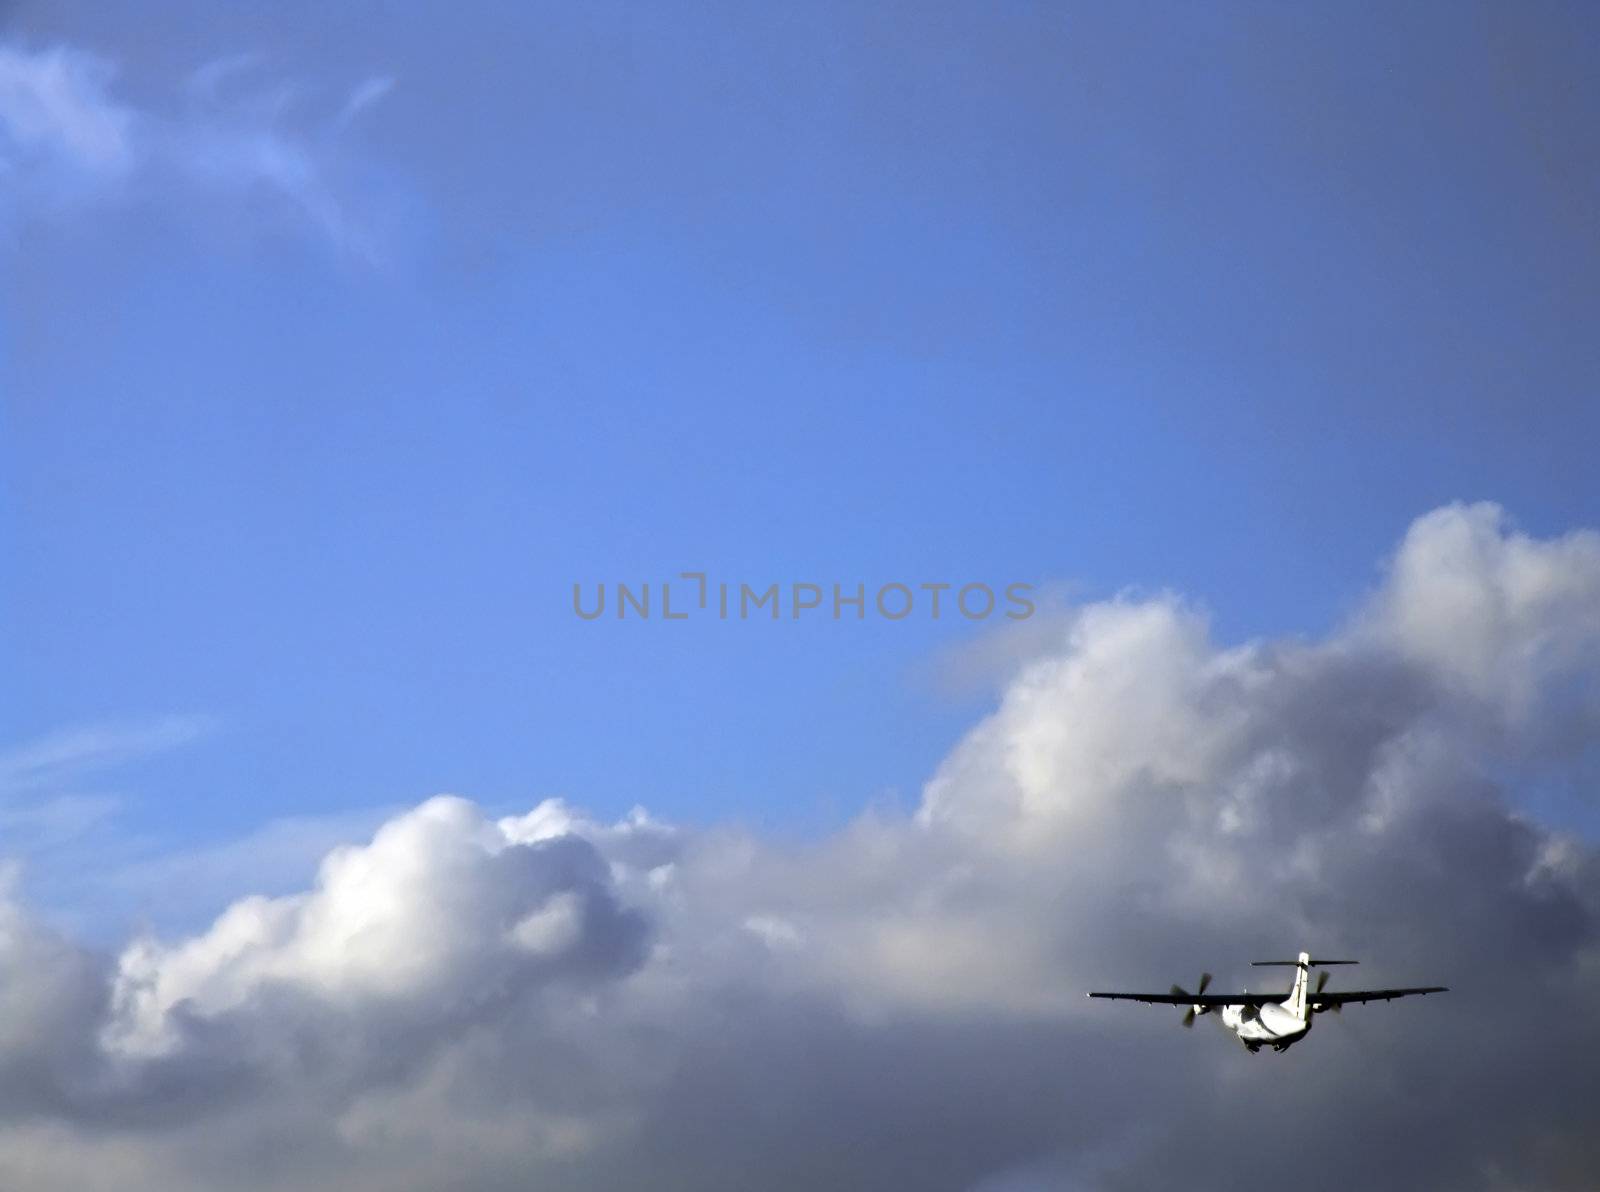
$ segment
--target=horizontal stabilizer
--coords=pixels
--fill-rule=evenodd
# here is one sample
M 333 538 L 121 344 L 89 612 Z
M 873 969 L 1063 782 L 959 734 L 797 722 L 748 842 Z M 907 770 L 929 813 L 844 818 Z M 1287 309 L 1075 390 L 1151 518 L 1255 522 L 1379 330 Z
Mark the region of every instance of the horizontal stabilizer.
M 1311 959 L 1305 962 L 1309 966 L 1354 965 L 1360 962 L 1355 960 L 1335 959 Z M 1295 960 L 1275 960 L 1251 962 L 1254 967 L 1298 967 L 1302 962 Z

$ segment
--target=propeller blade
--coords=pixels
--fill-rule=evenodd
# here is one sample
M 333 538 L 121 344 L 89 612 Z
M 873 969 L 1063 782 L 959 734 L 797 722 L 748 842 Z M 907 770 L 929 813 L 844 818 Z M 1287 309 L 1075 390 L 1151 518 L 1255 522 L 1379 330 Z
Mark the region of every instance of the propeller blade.
M 1326 970 L 1319 971 L 1315 988 L 1315 992 L 1319 994 L 1322 993 L 1328 982 L 1330 975 Z
M 1182 1026 L 1187 1029 L 1192 1027 L 1197 1014 L 1196 1007 L 1191 1004 L 1186 1011 L 1182 1019 Z M 1193 996 L 1180 986 L 1176 984 L 1171 986 L 1170 993 L 1174 996 L 1185 998 Z M 1210 974 L 1203 974 L 1199 992 L 1203 993 L 1210 979 Z

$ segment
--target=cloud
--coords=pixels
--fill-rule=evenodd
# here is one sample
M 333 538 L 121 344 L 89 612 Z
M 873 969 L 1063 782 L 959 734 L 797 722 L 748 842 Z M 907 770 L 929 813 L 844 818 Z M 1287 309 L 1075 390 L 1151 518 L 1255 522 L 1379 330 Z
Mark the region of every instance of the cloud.
M 356 117 L 379 103 L 395 84 L 389 76 L 367 79 L 349 90 L 347 98 L 327 112 L 306 101 L 306 91 L 295 81 L 266 77 L 254 55 L 231 55 L 198 66 L 183 86 L 138 104 L 117 94 L 117 64 L 98 55 L 63 45 L 38 49 L 0 43 L 0 177 L 6 178 L 7 214 L 15 220 L 132 204 L 187 208 L 190 216 L 220 206 L 235 223 L 242 214 L 257 226 L 282 217 L 355 258 L 379 261 L 393 220 L 394 194 L 355 159 L 345 134 Z
M 0 754 L 0 798 L 55 787 L 78 780 L 86 774 L 186 745 L 216 728 L 216 718 L 193 714 L 165 716 L 138 723 L 105 723 L 81 727 L 46 737 Z
M 827 840 L 793 846 L 729 828 L 675 829 L 640 812 L 606 825 L 557 800 L 497 821 L 463 798 L 441 797 L 392 818 L 365 844 L 334 849 L 304 892 L 239 898 L 205 930 L 168 940 L 146 935 L 105 957 L 46 932 L 11 901 L 0 940 L 7 1014 L 0 1049 L 0 1183 L 38 1188 L 503 1188 L 1103 1190 L 1190 1185 L 1266 1190 L 1291 1181 L 1402 1189 L 1591 1188 L 1600 1165 L 1590 1060 L 1600 1042 L 1591 993 L 1600 970 L 1600 860 L 1590 839 L 1536 820 L 1520 796 L 1525 776 L 1572 764 L 1595 745 L 1600 541 L 1587 532 L 1542 540 L 1519 533 L 1494 506 L 1449 506 L 1414 523 L 1364 609 L 1327 640 L 1216 644 L 1202 615 L 1176 596 L 1115 599 L 1074 609 L 931 777 L 913 814 L 870 811 Z M 1299 946 L 1357 954 L 1363 981 L 1450 984 L 1446 998 L 1349 1009 L 1286 1056 L 1253 1055 L 1158 1008 L 1090 1004 L 1083 990 L 1106 984 L 1161 987 L 1214 967 L 1220 985 L 1249 982 L 1252 956 Z
M 105 1037 L 111 1051 L 128 1056 L 167 1055 L 182 1047 L 186 1024 L 228 1018 L 264 996 L 299 998 L 365 1017 L 402 1009 L 408 1022 L 473 1014 L 482 1006 L 548 981 L 602 977 L 636 964 L 645 935 L 643 919 L 617 903 L 607 867 L 592 844 L 570 834 L 530 839 L 518 834 L 519 823 L 491 824 L 466 800 L 440 796 L 384 825 L 367 847 L 337 849 L 325 859 L 312 892 L 278 899 L 252 898 L 235 903 L 206 933 L 173 947 L 141 939 L 119 961 Z
M 1600 533 L 1585 529 L 1545 543 L 1515 531 L 1498 505 L 1484 503 L 1441 509 L 1415 522 L 1391 566 L 1388 582 L 1372 608 L 1365 628 L 1392 649 L 1434 673 L 1439 680 L 1509 714 L 1527 716 L 1563 675 L 1591 674 L 1600 659 L 1600 625 L 1591 614 L 1600 600 Z
M 109 64 L 93 56 L 60 47 L 31 54 L 10 46 L 0 46 L 0 129 L 4 136 L 0 167 L 7 173 L 15 172 L 31 160 L 67 165 L 98 174 L 120 174 L 128 169 L 134 152 L 131 133 L 135 115 L 107 94 L 115 74 Z
M 376 76 L 365 81 L 353 89 L 341 109 L 337 118 L 337 124 L 341 127 L 347 125 L 365 111 L 377 104 L 393 90 L 396 80 L 391 76 Z
M 137 907 L 139 915 L 174 929 L 194 929 L 231 903 L 242 887 L 273 896 L 303 887 L 326 854 L 351 840 L 369 836 L 400 809 L 392 806 L 272 819 L 241 836 L 202 846 L 167 844 L 150 839 L 122 864 L 101 864 L 88 876 L 79 871 L 71 880 L 72 894 L 84 913 L 96 913 L 103 920 L 119 908 Z
M 56 874 L 81 887 L 88 871 L 100 875 L 108 872 L 109 850 L 119 852 L 129 842 L 113 838 L 114 823 L 123 801 L 118 794 L 84 788 L 104 780 L 106 772 L 183 747 L 213 731 L 216 719 L 198 715 L 170 715 L 147 720 L 79 726 L 0 752 L 0 858 L 17 869 L 25 862 L 32 878 Z

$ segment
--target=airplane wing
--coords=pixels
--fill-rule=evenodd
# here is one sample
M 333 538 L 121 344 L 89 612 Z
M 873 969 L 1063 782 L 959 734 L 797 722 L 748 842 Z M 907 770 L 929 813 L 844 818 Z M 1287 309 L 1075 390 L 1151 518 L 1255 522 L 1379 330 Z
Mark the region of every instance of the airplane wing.
M 1287 993 L 1222 994 L 1149 993 L 1089 992 L 1087 997 L 1116 1000 L 1131 1000 L 1145 1003 L 1190 1006 L 1220 1007 L 1233 1005 L 1259 1007 L 1267 1004 L 1283 1002 L 1287 997 Z M 1324 1000 L 1333 995 L 1324 995 Z
M 1349 1004 L 1382 1000 L 1386 1001 L 1401 997 L 1449 991 L 1447 987 L 1417 987 L 1393 989 L 1360 991 L 1329 991 L 1318 994 L 1311 995 L 1310 999 L 1314 1008 L 1334 1007 Z

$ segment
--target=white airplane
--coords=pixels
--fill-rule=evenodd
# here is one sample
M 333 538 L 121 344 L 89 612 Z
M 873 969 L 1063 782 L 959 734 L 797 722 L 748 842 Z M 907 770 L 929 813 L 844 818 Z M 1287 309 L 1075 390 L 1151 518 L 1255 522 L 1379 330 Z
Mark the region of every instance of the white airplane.
M 1330 1010 L 1338 1013 L 1344 1005 L 1446 991 L 1446 987 L 1423 987 L 1340 992 L 1325 991 L 1329 972 L 1319 971 L 1313 990 L 1307 987 L 1311 967 L 1356 964 L 1354 960 L 1318 960 L 1301 951 L 1296 961 L 1251 962 L 1258 967 L 1293 967 L 1297 971 L 1289 994 L 1206 994 L 1212 975 L 1203 973 L 1196 993 L 1191 994 L 1174 984 L 1168 994 L 1144 993 L 1090 992 L 1088 997 L 1188 1006 L 1181 1025 L 1191 1028 L 1196 1017 L 1220 1009 L 1222 1024 L 1233 1031 L 1253 1054 L 1266 1044 L 1281 1053 L 1311 1030 L 1313 1014 Z

